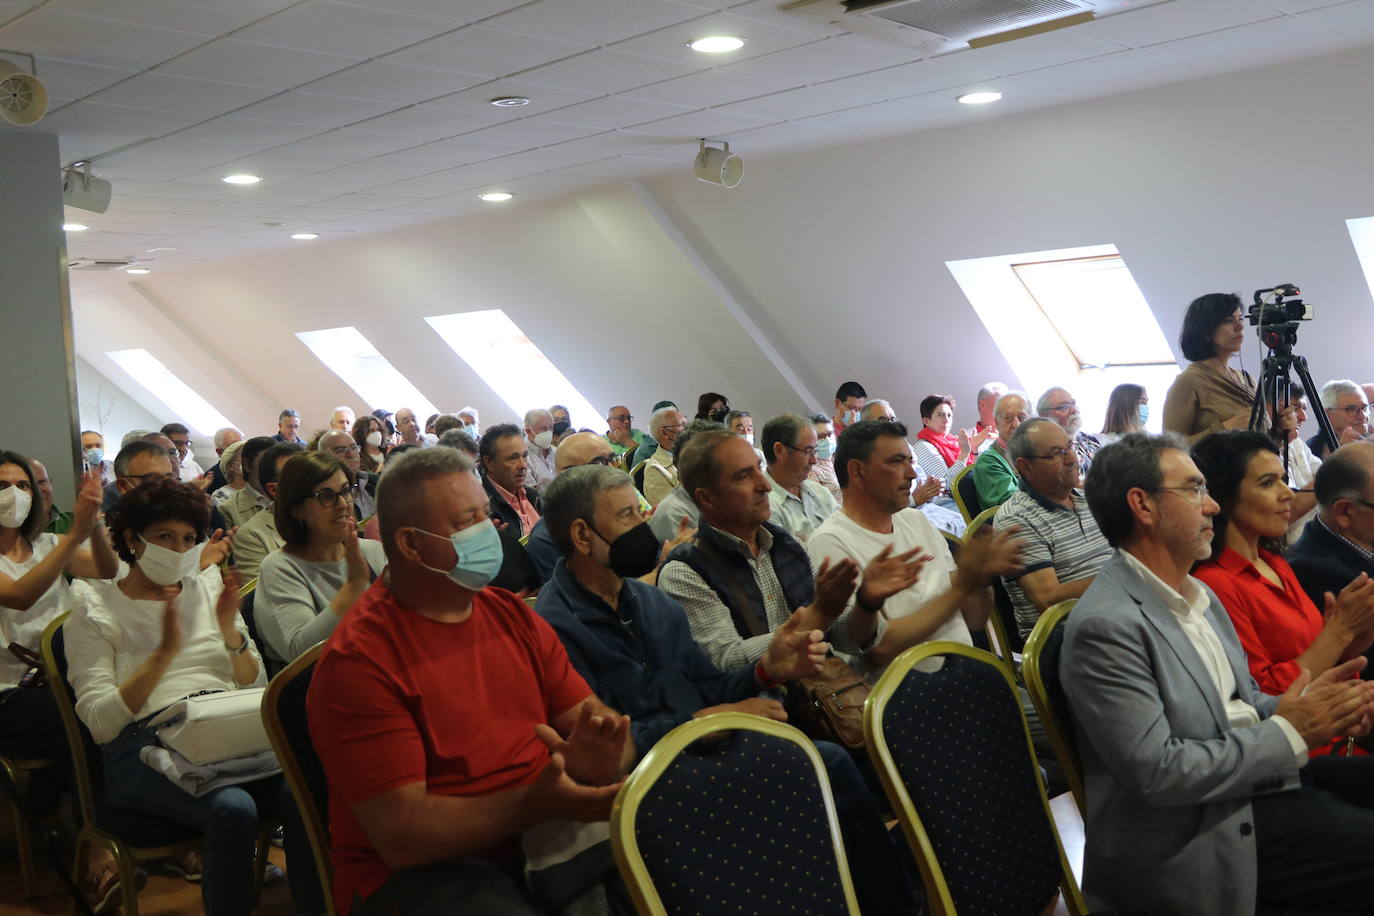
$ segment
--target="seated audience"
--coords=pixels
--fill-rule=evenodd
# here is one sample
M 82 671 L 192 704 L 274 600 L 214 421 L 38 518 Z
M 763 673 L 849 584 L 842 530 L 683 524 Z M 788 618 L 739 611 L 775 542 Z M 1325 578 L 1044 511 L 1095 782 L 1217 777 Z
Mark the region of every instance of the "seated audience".
M 728 399 L 725 395 L 714 392 L 705 392 L 699 396 L 697 411 L 693 419 L 703 420 L 707 419 L 725 423 L 730 412 Z
M 479 442 L 479 453 L 484 487 L 489 496 L 493 520 L 499 525 L 508 526 L 518 538 L 529 533 L 540 518 L 541 506 L 538 494 L 526 484 L 528 473 L 526 441 L 520 428 L 509 422 L 489 427 Z
M 352 408 L 341 404 L 333 409 L 329 425 L 330 429 L 350 433 L 356 420 L 355 414 Z
M 660 541 L 669 542 L 688 530 L 695 531 L 699 523 L 699 509 L 680 481 L 678 486 L 669 492 L 652 511 L 650 526 Z M 692 420 L 677 437 L 672 450 L 674 466 L 678 464 L 682 451 L 695 435 L 705 430 L 724 430 L 723 424 L 708 420 Z
M 975 426 L 975 432 L 989 431 L 988 443 L 996 437 L 995 409 L 997 400 L 1009 390 L 1003 382 L 987 382 L 979 390 L 976 397 L 976 402 L 979 418 Z
M 500 539 L 488 515 L 490 500 L 467 457 L 452 448 L 414 450 L 394 460 L 379 485 L 378 503 L 389 574 L 376 580 L 333 633 L 317 663 L 307 703 L 311 733 L 328 778 L 335 906 L 343 916 L 405 916 L 440 912 L 535 913 L 518 881 L 521 867 L 517 844 L 522 832 L 558 821 L 605 822 L 622 775 L 637 754 L 625 719 L 600 702 L 573 668 L 554 631 L 517 597 L 487 585 L 501 563 Z
M 303 449 L 308 445 L 299 435 L 301 421 L 299 412 L 291 408 L 286 408 L 279 414 L 278 431 L 272 438 L 276 441 L 292 443 Z
M 258 576 L 260 565 L 267 555 L 281 548 L 285 543 L 276 526 L 274 507 L 278 482 L 284 465 L 302 450 L 291 442 L 277 442 L 261 455 L 258 462 L 259 483 L 271 502 L 268 511 L 259 512 L 237 529 L 233 549 L 236 568 L 246 583 Z
M 1020 479 L 1020 487 L 996 511 L 993 521 L 995 530 L 1017 529 L 1023 542 L 1022 569 L 1002 576 L 1013 605 L 1020 637 L 1027 637 L 1042 613 L 1056 603 L 1083 595 L 1096 573 L 1110 557 L 1111 550 L 1092 516 L 1083 490 L 1078 460 L 1065 429 L 1045 418 L 1031 418 L 1017 428 L 1008 444 L 1008 455 Z
M 900 422 L 889 401 L 882 399 L 874 398 L 867 400 L 865 405 L 859 412 L 856 422 L 877 420 L 891 422 Z
M 45 523 L 42 530 L 47 533 L 58 535 L 66 534 L 73 524 L 74 514 L 60 510 L 56 505 L 54 496 L 46 466 L 37 459 L 29 459 L 30 467 L 33 473 L 40 514 Z
M 1001 505 L 1016 491 L 1018 483 L 1017 474 L 1007 454 L 1007 445 L 1016 428 L 1028 418 L 1030 405 L 1027 395 L 1019 391 L 1009 391 L 998 399 L 995 410 L 997 437 L 992 446 L 980 454 L 971 473 L 981 510 Z
M 1228 363 L 1243 347 L 1245 324 L 1239 297 L 1229 293 L 1212 293 L 1196 298 L 1187 308 L 1179 338 L 1180 350 L 1190 362 L 1174 380 L 1165 397 L 1163 430 L 1183 435 L 1191 444 L 1210 432 L 1248 427 L 1255 390 L 1251 377 L 1243 370 L 1230 369 Z
M 866 406 L 867 394 L 862 385 L 856 381 L 847 381 L 838 387 L 834 401 L 834 414 L 832 422 L 834 434 L 838 436 L 846 426 L 851 425 L 860 421 L 860 411 Z
M 163 479 L 148 481 L 123 497 L 111 515 L 110 536 L 130 571 L 120 580 L 81 583 L 74 591 L 75 607 L 63 631 L 77 713 L 102 751 L 106 804 L 130 813 L 146 812 L 202 831 L 204 847 L 202 901 L 207 913 L 246 916 L 253 910 L 254 845 L 262 822 L 284 825 L 290 888 L 298 912 L 320 912 L 324 905 L 310 847 L 286 781 L 270 754 L 262 762 L 262 777 L 196 791 L 178 772 L 190 765 L 161 747 L 152 716 L 189 694 L 263 686 L 267 681 L 260 659 L 238 610 L 239 575 L 211 566 L 199 571 L 197 544 L 206 540 L 210 500 L 193 484 Z
M 296 454 L 285 463 L 279 479 L 273 511 L 277 530 L 285 544 L 262 560 L 253 611 L 257 629 L 266 646 L 268 656 L 278 669 L 330 635 L 350 608 L 385 567 L 385 556 L 380 542 L 359 539 L 352 503 L 355 491 L 344 464 L 330 453 L 319 451 Z M 345 433 L 330 431 L 350 440 Z
M 123 446 L 113 462 L 117 480 L 103 489 L 102 511 L 109 511 L 124 494 L 149 480 L 162 477 L 175 477 L 174 469 L 166 448 L 145 439 L 138 438 Z
M 574 667 L 600 699 L 629 715 L 636 755 L 641 758 L 663 735 L 689 719 L 718 712 L 738 711 L 786 721 L 782 703 L 758 694 L 819 670 L 827 650 L 820 630 L 802 630 L 800 611 L 773 632 L 758 663 L 723 672 L 716 668 L 691 637 L 682 608 L 661 591 L 635 580 L 655 567 L 659 544 L 638 510 L 638 496 L 627 473 L 612 467 L 581 467 L 562 472 L 545 494 L 545 520 L 562 555 L 548 584 L 541 592 L 535 609 L 557 632 Z M 826 764 L 856 892 L 865 913 L 913 914 L 919 908 L 904 866 L 853 759 L 843 747 L 818 740 L 816 746 Z
M 1287 483 L 1293 491 L 1292 514 L 1288 530 L 1288 541 L 1291 545 L 1300 536 L 1305 525 L 1317 515 L 1317 504 L 1313 486 L 1315 475 L 1322 462 L 1311 450 L 1306 441 L 1301 438 L 1299 430 L 1308 418 L 1307 396 L 1301 385 L 1291 385 L 1288 396 L 1293 418 L 1290 425 L 1285 422 L 1286 438 Z
M 754 427 L 752 415 L 747 411 L 732 409 L 727 414 L 724 423 L 727 429 L 745 438 L 751 446 L 756 446 L 754 435 Z
M 852 561 L 828 564 L 814 577 L 804 548 L 780 527 L 769 522 L 771 485 L 746 442 L 727 430 L 708 430 L 697 433 L 682 451 L 683 486 L 698 505 L 701 521 L 696 540 L 677 547 L 659 572 L 659 587 L 683 607 L 694 639 L 718 668 L 727 671 L 756 663 L 767 649 L 773 632 L 801 609 L 800 628 L 825 630 L 827 640 L 839 650 L 851 653 L 866 651 L 879 641 L 886 623 L 864 613 L 842 613 L 859 571 Z
M 947 495 L 945 481 L 937 477 L 928 477 L 920 467 L 913 465 L 915 474 L 910 495 L 910 505 L 920 510 L 939 529 L 961 538 L 967 526 L 961 515 L 955 510 L 952 498 Z M 883 399 L 869 399 L 859 414 L 860 421 L 880 421 L 894 423 L 901 423 L 889 402 Z
M 628 451 L 633 455 L 645 439 L 644 433 L 632 427 L 633 417 L 627 407 L 619 405 L 611 408 L 607 414 L 608 431 L 605 436 L 617 458 Z
M 462 428 L 450 428 L 441 435 L 437 444 L 462 451 L 475 461 L 479 458 L 479 447 L 477 441 Z M 372 479 L 376 479 L 375 475 Z
M 1362 575 L 1374 577 L 1374 443 L 1357 442 L 1340 447 L 1317 470 L 1314 483 L 1318 505 L 1317 515 L 1305 525 L 1301 535 L 1285 556 L 1301 586 L 1316 607 L 1324 608 L 1326 594 L 1336 595 Z
M 455 414 L 444 413 L 435 418 L 433 430 L 436 439 L 452 429 L 463 430 L 464 426 L 463 420 Z
M 399 437 L 398 445 L 407 445 L 417 447 L 424 447 L 434 444 L 435 439 L 422 428 L 415 414 L 414 410 L 408 407 L 402 407 L 396 413 L 394 419 L 396 432 Z
M 364 523 L 376 515 L 375 497 L 377 477 L 361 469 L 361 451 L 351 435 L 339 430 L 329 430 L 322 434 L 317 443 L 316 450 L 332 456 L 344 465 L 353 486 L 352 508 L 355 518 Z
M 649 460 L 658 451 L 659 443 L 651 434 L 643 437 L 643 440 L 627 464 L 626 469 L 632 472 L 636 466 Z M 658 402 L 652 407 L 650 416 L 652 425 L 652 416 L 662 410 L 669 409 L 678 410 L 677 405 L 671 401 L 664 400 Z
M 103 435 L 97 431 L 89 430 L 83 430 L 80 435 L 83 458 L 88 468 L 95 468 L 101 471 L 103 484 L 112 484 L 115 478 L 112 461 L 105 456 Z
M 1263 693 L 1283 694 L 1303 670 L 1314 677 L 1363 652 L 1374 642 L 1374 581 L 1358 576 L 1316 606 L 1301 587 L 1292 569 L 1281 555 L 1291 513 L 1292 492 L 1283 481 L 1283 470 L 1276 446 L 1266 433 L 1237 430 L 1210 434 L 1193 445 L 1193 458 L 1206 480 L 1209 495 L 1221 508 L 1212 518 L 1212 555 L 1194 569 L 1193 575 L 1210 587 L 1228 614 L 1248 658 L 1250 672 Z
M 20 646 L 34 659 L 40 651 L 41 637 L 49 622 L 72 607 L 67 576 L 102 579 L 116 575 L 117 562 L 101 517 L 101 470 L 95 465 L 82 477 L 70 527 L 62 535 L 44 532 L 45 511 L 31 463 L 13 451 L 0 450 L 0 633 L 6 645 Z M 13 652 L 0 647 L 0 755 L 16 758 L 64 761 L 68 756 L 62 721 L 49 688 L 43 683 L 20 685 L 30 665 Z M 57 768 L 32 772 L 27 795 L 33 809 L 46 815 L 57 809 L 66 763 Z
M 1218 510 L 1181 437 L 1131 434 L 1095 455 L 1085 489 L 1098 526 L 1116 551 L 1068 617 L 1059 672 L 1072 714 L 1086 786 L 1083 887 L 1089 908 L 1165 914 L 1253 914 L 1257 908 L 1358 911 L 1367 909 L 1372 860 L 1367 839 L 1374 831 L 1366 758 L 1308 757 L 1337 736 L 1366 732 L 1374 706 L 1374 685 L 1350 677 L 1365 663 L 1357 659 L 1311 680 L 1304 672 L 1282 697 L 1262 693 L 1248 675 L 1244 651 L 1219 601 L 1188 571 L 1211 553 L 1211 518 Z
M 1369 403 L 1362 388 L 1351 380 L 1341 379 L 1329 381 L 1321 386 L 1319 397 L 1323 408 L 1337 437 L 1337 447 L 1366 438 L 1369 434 Z M 1331 452 L 1320 431 L 1306 442 L 1316 458 L 1323 459 Z
M 457 412 L 457 416 L 464 422 L 464 429 L 476 442 L 480 437 L 481 432 L 480 425 L 479 414 L 476 408 L 469 406 L 463 408 Z
M 813 531 L 840 507 L 825 487 L 807 478 L 807 473 L 815 462 L 818 439 L 813 425 L 803 417 L 793 414 L 784 414 L 769 420 L 764 426 L 762 442 L 767 460 L 766 474 L 770 485 L 771 522 L 789 533 L 800 542 L 805 543 Z
M 650 433 L 658 448 L 647 460 L 643 469 L 643 494 L 650 505 L 657 506 L 670 491 L 678 485 L 678 470 L 673 461 L 671 451 L 676 438 L 686 425 L 685 416 L 675 408 L 667 407 L 655 411 L 650 420 Z
M 1082 474 L 1086 475 L 1090 466 L 1092 457 L 1102 444 L 1097 437 L 1082 430 L 1082 419 L 1076 401 L 1068 391 L 1062 388 L 1056 387 L 1048 390 L 1042 394 L 1037 403 L 1037 414 L 1042 417 L 1047 417 L 1062 427 L 1070 436 L 1074 450 L 1078 456 Z
M 243 473 L 242 452 L 247 440 L 240 439 L 226 447 L 220 455 L 220 459 L 211 473 L 217 472 L 225 481 L 224 485 L 210 491 L 213 505 L 223 513 L 223 505 L 249 485 Z M 270 442 L 270 438 L 262 437 L 265 441 Z
M 858 668 L 874 681 L 890 661 L 909 647 L 930 640 L 947 640 L 972 645 L 970 630 L 982 630 L 992 609 L 991 576 L 1018 570 L 1020 545 L 1013 530 L 998 532 L 995 537 L 974 540 L 961 549 L 957 564 L 945 540 L 923 514 L 909 508 L 907 493 L 914 475 L 906 428 L 899 422 L 861 421 L 842 432 L 836 457 L 836 472 L 846 496 L 843 507 L 815 530 L 806 548 L 818 578 L 827 570 L 850 564 L 861 572 L 844 615 L 850 620 L 849 637 L 864 650 Z
M 1126 434 L 1144 431 L 1149 417 L 1149 405 L 1147 393 L 1143 387 L 1137 384 L 1125 383 L 1115 387 L 1109 396 L 1102 432 L 1098 437 L 1103 445 L 1116 441 Z
M 569 468 L 591 465 L 608 466 L 614 464 L 613 450 L 604 437 L 593 433 L 576 433 L 567 438 L 556 450 L 555 461 L 555 474 L 560 475 Z M 542 582 L 547 582 L 561 554 L 549 531 L 545 519 L 541 518 L 532 529 L 526 542 L 526 551 Z
M 913 451 L 916 464 L 928 478 L 935 478 L 942 481 L 946 491 L 956 475 L 975 460 L 984 442 L 996 433 L 992 427 L 977 431 L 962 429 L 956 434 L 951 432 L 955 402 L 948 395 L 929 395 L 921 401 L 920 408 L 922 427 L 917 436 Z
M 435 433 L 435 425 L 437 420 L 440 415 L 438 412 L 434 412 L 426 420 L 424 426 L 424 432 L 429 435 L 434 436 L 437 440 L 437 436 Z
M 183 473 L 180 462 L 181 458 L 179 450 L 167 435 L 160 432 L 151 432 L 144 436 L 144 440 L 153 443 L 162 448 L 167 455 L 172 467 L 172 476 L 177 479 L 183 479 Z
M 524 432 L 526 443 L 526 460 L 528 468 L 527 485 L 537 493 L 541 493 L 556 474 L 553 441 L 553 419 L 549 411 L 542 408 L 528 410 L 524 417 Z
M 565 405 L 555 404 L 549 408 L 550 415 L 554 423 L 563 423 L 571 427 L 572 423 L 569 410 Z
M 358 418 L 352 429 L 352 435 L 360 450 L 360 467 L 372 475 L 380 475 L 386 459 L 385 434 L 385 427 L 381 420 L 370 415 Z
M 247 523 L 252 517 L 269 508 L 271 503 L 258 478 L 259 460 L 261 455 L 277 443 L 272 437 L 252 437 L 243 444 L 239 453 L 239 462 L 246 485 L 238 489 L 227 498 L 217 504 L 227 524 L 231 527 L 240 527 Z
M 821 484 L 835 498 L 837 506 L 842 504 L 842 494 L 835 473 L 833 461 L 836 438 L 831 420 L 819 412 L 808 417 L 817 435 L 816 450 L 816 460 L 811 466 L 808 472 L 808 479 Z
M 222 467 L 223 457 L 226 450 L 233 443 L 242 441 L 244 437 L 240 431 L 233 427 L 225 427 L 216 431 L 213 438 L 214 447 L 218 460 L 207 472 L 209 479 L 206 492 L 213 493 L 228 484 L 228 479 Z
M 206 472 L 195 459 L 192 451 L 189 430 L 185 425 L 177 422 L 173 422 L 164 425 L 161 431 L 173 444 L 178 453 L 178 465 L 181 479 L 188 481 L 195 481 L 204 476 Z

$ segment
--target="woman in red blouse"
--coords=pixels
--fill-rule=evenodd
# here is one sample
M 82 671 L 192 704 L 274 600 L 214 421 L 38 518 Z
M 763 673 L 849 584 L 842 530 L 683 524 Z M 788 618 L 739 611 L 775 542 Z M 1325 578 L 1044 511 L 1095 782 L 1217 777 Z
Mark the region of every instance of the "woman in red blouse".
M 1212 589 L 1228 613 L 1249 658 L 1249 670 L 1263 692 L 1280 696 L 1305 668 L 1314 678 L 1338 663 L 1365 652 L 1374 641 L 1374 581 L 1362 574 L 1334 596 L 1328 592 L 1321 612 L 1306 595 L 1281 553 L 1292 510 L 1293 492 L 1284 481 L 1281 458 L 1269 435 L 1238 429 L 1210 434 L 1194 445 L 1193 456 L 1222 512 L 1214 516 L 1213 556 L 1196 567 L 1193 574 Z

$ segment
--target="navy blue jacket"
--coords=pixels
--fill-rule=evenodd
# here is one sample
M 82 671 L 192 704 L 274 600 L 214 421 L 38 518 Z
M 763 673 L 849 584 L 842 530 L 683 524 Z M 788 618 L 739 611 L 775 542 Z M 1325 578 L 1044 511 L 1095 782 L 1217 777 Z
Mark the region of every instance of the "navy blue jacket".
M 538 573 L 541 584 L 550 578 L 554 567 L 562 555 L 548 531 L 545 521 L 542 517 L 529 533 L 525 545 L 529 559 Z
M 541 589 L 535 609 L 557 632 L 573 665 L 601 701 L 631 717 L 631 732 L 639 759 L 664 735 L 705 707 L 743 701 L 761 692 L 750 665 L 726 674 L 719 671 L 692 638 L 682 606 L 660 590 L 633 579 L 625 579 L 616 610 L 579 584 L 560 558 L 548 583 Z

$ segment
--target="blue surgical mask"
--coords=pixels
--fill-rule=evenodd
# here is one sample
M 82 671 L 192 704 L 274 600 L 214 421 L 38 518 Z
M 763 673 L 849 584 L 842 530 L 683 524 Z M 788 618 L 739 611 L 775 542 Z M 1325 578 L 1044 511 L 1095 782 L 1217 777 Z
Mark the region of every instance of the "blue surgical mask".
M 455 553 L 455 565 L 449 570 L 438 569 L 421 563 L 428 569 L 445 575 L 461 587 L 471 591 L 479 591 L 491 582 L 500 570 L 504 555 L 500 536 L 490 518 L 455 532 L 446 537 L 417 528 L 423 534 L 450 541 Z
M 463 428 L 472 438 L 477 439 L 478 437 L 478 433 L 476 424 L 464 424 Z
M 93 447 L 84 450 L 84 458 L 90 467 L 97 467 L 103 462 L 103 449 Z
M 817 441 L 816 450 L 816 456 L 818 460 L 830 460 L 833 454 L 833 438 L 828 438 Z
M 1148 404 L 1141 404 L 1138 408 L 1139 423 L 1143 426 L 1147 424 L 1150 414 Z

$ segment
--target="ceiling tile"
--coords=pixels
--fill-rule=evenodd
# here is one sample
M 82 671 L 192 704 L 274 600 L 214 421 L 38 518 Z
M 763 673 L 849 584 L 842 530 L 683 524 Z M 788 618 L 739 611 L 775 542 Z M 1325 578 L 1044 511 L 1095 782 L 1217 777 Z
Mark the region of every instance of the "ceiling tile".
M 1190 70 L 1186 64 L 1164 58 L 1145 51 L 1127 50 L 1108 55 L 1027 72 L 1017 75 L 1020 80 L 1067 90 L 1075 90 L 1085 86 L 1104 87 L 1128 84 L 1134 86 L 1187 78 Z
M 425 176 L 392 183 L 372 189 L 373 193 L 412 198 L 425 198 L 463 191 L 475 186 L 483 179 L 473 179 L 470 172 L 464 171 L 471 166 L 461 166 L 439 171 Z
M 146 72 L 90 96 L 90 101 L 206 116 L 220 115 L 262 99 L 276 91 L 272 89 L 165 75 L 154 72 Z
M 703 9 L 671 0 L 537 0 L 535 2 L 487 20 L 484 24 L 493 28 L 543 38 L 558 39 L 565 38 L 591 45 L 603 45 L 700 16 Z
M 48 58 L 39 58 L 37 62 L 37 73 L 47 89 L 51 98 L 80 99 L 133 75 L 138 71 L 104 67 Z
M 810 122 L 790 121 L 736 132 L 731 138 L 733 150 L 743 153 L 753 150 L 772 152 L 786 150 L 815 148 L 828 143 L 851 142 L 842 131 Z
M 593 154 L 590 158 L 619 155 L 651 156 L 676 142 L 657 136 L 616 131 L 610 131 L 560 144 L 551 149 L 574 151 L 580 153 Z
M 1255 0 L 1263 5 L 1274 9 L 1280 12 L 1292 14 L 1304 13 L 1318 8 L 1341 4 L 1347 0 Z
M 1246 0 L 1192 0 L 1186 3 L 1162 3 L 1115 14 L 1072 28 L 1076 32 L 1137 48 L 1249 23 L 1277 15 L 1274 10 Z
M 488 203 L 478 200 L 475 194 L 466 190 L 427 198 L 406 199 L 406 203 L 390 208 L 387 213 L 427 214 L 454 214 L 474 211 L 488 207 Z
M 1261 56 L 1271 61 L 1285 57 L 1301 57 L 1305 46 L 1313 47 L 1330 40 L 1330 33 L 1299 19 L 1284 17 L 1259 22 L 1207 34 L 1151 46 L 1150 53 L 1195 65 L 1210 65 L 1225 61 L 1253 61 Z
M 730 14 L 808 32 L 821 36 L 836 36 L 845 34 L 848 30 L 842 26 L 819 22 L 781 11 L 779 7 L 783 5 L 779 0 L 749 0 L 749 2 L 729 6 Z
M 471 26 L 429 40 L 390 55 L 385 59 L 398 63 L 493 77 L 502 76 L 561 59 L 591 48 L 591 44 L 577 42 L 561 36 L 548 39 L 518 35 L 477 26 Z
M 149 137 L 156 137 L 194 124 L 200 119 L 195 116 L 86 101 L 73 103 L 46 117 L 43 123 L 45 129 L 54 130 L 60 133 L 77 132 L 127 136 L 129 142 Z
M 756 96 L 768 94 L 791 88 L 792 84 L 736 73 L 729 73 L 722 70 L 707 70 L 625 92 L 626 97 L 696 108 L 725 104 Z
M 237 117 L 220 117 L 189 128 L 167 141 L 177 146 L 200 147 L 218 152 L 223 162 L 245 155 L 296 141 L 319 132 L 319 128 L 314 126 L 269 122 Z
M 907 133 L 916 129 L 934 127 L 956 122 L 958 118 L 957 113 L 942 111 L 918 104 L 909 98 L 872 104 L 801 120 L 800 124 L 845 131 L 866 136 L 880 136 Z
M 720 110 L 768 118 L 773 121 L 807 117 L 827 112 L 853 107 L 862 102 L 855 102 L 852 93 L 842 88 L 828 85 L 819 85 L 785 91 L 724 106 Z
M 273 211 L 269 215 L 276 221 L 321 221 L 341 219 L 361 215 L 366 211 L 354 208 L 320 206 L 303 206 L 287 207 Z
M 618 156 L 557 170 L 561 173 L 587 176 L 605 180 L 630 180 L 659 174 L 674 167 L 662 161 L 646 159 L 635 159 Z
M 219 39 L 157 68 L 159 73 L 263 86 L 279 89 L 288 89 L 335 72 L 358 62 L 359 58 L 283 48 L 230 39 Z
M 452 0 L 347 0 L 352 5 L 387 11 L 392 11 L 460 23 L 474 22 L 519 6 L 529 0 L 463 0 L 459 2 Z
M 301 88 L 308 92 L 409 104 L 417 103 L 446 96 L 481 82 L 482 77 L 432 69 L 414 67 L 375 60 L 363 63 L 311 83 Z
M 533 120 L 598 128 L 603 130 L 632 125 L 684 113 L 692 109 L 686 107 L 634 99 L 623 96 L 609 96 L 603 98 L 565 107 L 544 115 L 536 116 Z
M 429 38 L 454 28 L 454 23 L 349 5 L 328 0 L 305 0 L 236 33 L 238 39 L 319 52 L 369 57 L 378 56 Z
M 603 50 L 596 50 L 519 74 L 512 82 L 522 84 L 551 86 L 557 88 L 568 87 L 605 94 L 619 92 L 687 74 L 692 68 L 676 63 Z
M 261 121 L 312 126 L 319 128 L 330 128 L 361 121 L 396 109 L 396 103 L 361 99 L 355 99 L 290 90 L 242 109 L 237 116 Z
M 383 209 L 407 202 L 409 198 L 363 193 L 354 193 L 324 200 L 320 202 L 319 207 L 337 207 L 343 209 L 349 209 L 366 211 Z
M 780 119 L 758 117 L 712 109 L 685 114 L 627 129 L 626 132 L 684 140 L 703 137 L 710 138 L 729 139 L 733 132 L 763 125 Z
M 185 52 L 209 40 L 205 35 L 134 25 L 55 11 L 43 7 L 5 28 L 3 38 L 6 47 L 20 48 L 35 55 L 119 68 L 142 70 Z
M 612 50 L 675 61 L 693 66 L 720 66 L 817 41 L 814 34 L 732 15 L 727 13 L 717 13 L 625 40 L 612 46 Z M 745 45 L 736 51 L 716 54 L 704 54 L 688 48 L 688 41 L 707 35 L 733 35 L 746 39 Z
M 393 152 L 416 144 L 416 137 L 359 130 L 355 128 L 343 128 L 322 133 L 287 145 L 254 153 L 233 163 L 257 174 L 276 171 L 288 171 L 304 173 L 322 170 Z
M 907 100 L 918 106 L 938 109 L 957 114 L 964 120 L 986 117 L 996 117 L 1005 112 L 1039 107 L 1064 101 L 1066 94 L 1064 90 L 1040 84 L 1035 84 L 1009 77 L 999 77 L 913 96 Z M 959 95 L 976 90 L 995 90 L 1003 93 L 1003 99 L 994 105 L 974 106 L 964 105 L 956 100 Z
M 1351 0 L 1306 13 L 1301 18 L 1303 20 L 1346 36 L 1362 37 L 1374 35 L 1374 4 L 1364 0 Z
M 933 61 L 924 60 L 866 74 L 826 82 L 821 85 L 842 89 L 852 95 L 855 105 L 886 99 L 893 99 L 963 85 L 979 79 L 990 78 L 988 74 Z
M 867 72 L 909 62 L 922 56 L 916 51 L 904 55 L 895 45 L 890 52 L 864 47 L 842 38 L 830 38 L 793 48 L 723 66 L 721 70 L 756 76 L 794 84 L 810 84 Z
M 461 115 L 426 107 L 417 106 L 405 108 L 368 120 L 357 126 L 362 129 L 375 132 L 392 132 L 417 138 L 416 142 L 437 140 L 476 130 L 497 122 L 492 119 L 481 118 L 469 115 Z
M 1066 30 L 1060 30 L 984 47 L 953 52 L 936 58 L 940 62 L 997 75 L 1006 75 L 1112 53 L 1124 49 L 1120 44 Z
M 544 146 L 596 133 L 598 128 L 574 126 L 546 121 L 521 119 L 482 129 L 472 134 L 473 139 L 483 142 L 512 145 L 520 149 Z
M 295 0 L 193 0 L 189 3 L 184 0 L 55 0 L 48 8 L 66 12 L 79 13 L 124 22 L 218 36 L 242 27 L 291 5 Z
M 426 165 L 429 170 L 448 168 L 510 154 L 520 149 L 516 146 L 481 141 L 482 132 L 473 132 L 412 147 L 393 154 L 393 158 Z
M 526 117 L 563 108 L 600 96 L 605 93 L 547 87 L 535 88 L 505 80 L 494 80 L 425 104 L 423 107 L 503 121 Z M 501 108 L 490 105 L 490 99 L 502 96 L 524 96 L 530 99 L 530 104 L 514 108 Z

